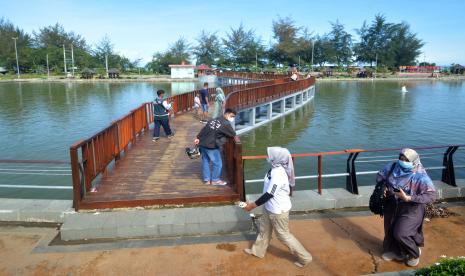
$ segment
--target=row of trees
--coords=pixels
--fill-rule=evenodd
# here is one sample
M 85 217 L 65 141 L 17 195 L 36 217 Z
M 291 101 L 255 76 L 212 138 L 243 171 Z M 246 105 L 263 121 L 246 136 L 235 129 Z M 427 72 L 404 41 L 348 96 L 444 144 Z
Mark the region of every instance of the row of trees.
M 383 15 L 376 15 L 371 23 L 364 22 L 360 29 L 356 29 L 357 41 L 339 21 L 330 23 L 332 29 L 326 34 L 314 34 L 304 27 L 297 26 L 291 18 L 279 18 L 272 22 L 273 40 L 266 43 L 251 29 L 247 30 L 242 24 L 227 31 L 224 37 L 220 37 L 217 32 L 201 31 L 195 42 L 191 43 L 182 37 L 170 45 L 166 51 L 156 52 L 151 61 L 144 67 L 149 71 L 157 73 L 169 73 L 169 64 L 178 64 L 184 61 L 203 63 L 220 67 L 228 67 L 235 70 L 265 68 L 287 67 L 288 64 L 301 64 L 306 66 L 332 64 L 345 68 L 354 62 L 358 62 L 393 69 L 401 65 L 414 65 L 424 44 L 405 22 L 389 23 Z M 21 54 L 20 65 L 22 69 L 36 69 L 44 67 L 46 54 L 49 54 L 49 62 L 54 70 L 63 72 L 63 45 L 74 45 L 75 63 L 80 68 L 87 67 L 94 68 L 103 66 L 107 54 L 110 65 L 127 71 L 139 66 L 140 60 L 131 61 L 127 58 L 116 53 L 110 40 L 106 36 L 96 47 L 90 47 L 83 37 L 73 32 L 67 32 L 59 24 L 42 28 L 30 35 L 26 33 L 5 19 L 0 19 L 0 66 L 15 67 L 15 61 L 12 37 L 18 37 L 18 47 Z
M 109 66 L 124 70 L 129 70 L 134 69 L 139 66 L 140 59 L 132 61 L 125 57 L 115 53 L 114 46 L 106 35 L 95 47 L 91 47 L 82 36 L 72 32 L 66 32 L 62 26 L 58 23 L 54 25 L 41 28 L 36 32 L 34 31 L 31 36 L 18 27 L 14 26 L 12 22 L 0 17 L 0 65 L 9 69 L 16 69 L 16 59 L 13 38 L 17 38 L 17 48 L 19 55 L 19 66 L 21 71 L 42 73 L 46 72 L 47 54 L 50 71 L 58 73 L 64 72 L 64 63 L 63 46 L 64 44 L 68 62 L 66 70 L 71 71 L 71 65 L 69 61 L 71 53 L 71 44 L 73 47 L 74 61 L 75 67 L 81 69 L 86 68 L 105 68 L 105 56 L 107 56 Z
M 146 65 L 150 71 L 168 73 L 168 64 L 174 64 L 179 63 L 183 60 L 196 60 L 198 64 L 202 63 L 237 69 L 260 67 L 285 67 L 289 64 L 317 65 L 334 64 L 342 68 L 346 68 L 354 62 L 380 66 L 392 70 L 401 65 L 413 65 L 420 54 L 420 50 L 424 44 L 410 29 L 408 23 L 389 23 L 383 15 L 376 15 L 373 21 L 369 24 L 364 22 L 361 28 L 355 31 L 359 37 L 357 41 L 345 30 L 344 25 L 338 21 L 331 23 L 331 30 L 327 33 L 320 35 L 311 33 L 307 28 L 297 26 L 291 18 L 279 18 L 272 22 L 273 39 L 267 48 L 260 37 L 252 30 L 246 30 L 242 24 L 236 28 L 231 28 L 224 38 L 220 38 L 217 34 L 204 31 L 200 33 L 194 45 L 189 44 L 184 38 L 180 38 L 165 51 L 155 53 L 151 62 Z

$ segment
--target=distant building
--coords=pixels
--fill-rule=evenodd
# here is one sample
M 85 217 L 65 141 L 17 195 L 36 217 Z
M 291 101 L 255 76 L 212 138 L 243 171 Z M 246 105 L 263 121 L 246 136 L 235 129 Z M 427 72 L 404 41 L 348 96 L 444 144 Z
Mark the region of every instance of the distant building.
M 172 65 L 168 65 L 171 69 L 171 78 L 180 79 L 190 79 L 195 78 L 194 72 L 195 66 L 189 64 L 185 64 L 185 62 L 180 63 L 182 64 Z
M 95 70 L 87 68 L 84 68 L 81 72 L 81 78 L 84 79 L 91 79 L 93 78 L 95 74 Z
M 6 68 L 2 67 L 0 67 L 0 74 L 1 74 L 5 75 L 8 71 Z

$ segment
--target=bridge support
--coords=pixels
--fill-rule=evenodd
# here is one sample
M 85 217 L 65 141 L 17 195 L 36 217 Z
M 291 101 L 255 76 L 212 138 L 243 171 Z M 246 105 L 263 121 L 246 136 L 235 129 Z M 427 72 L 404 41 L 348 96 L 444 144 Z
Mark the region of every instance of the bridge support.
M 280 117 L 295 111 L 298 108 L 312 100 L 314 95 L 314 86 L 312 86 L 307 89 L 293 94 L 289 96 L 281 98 L 271 102 L 255 106 L 255 107 L 243 110 L 238 113 L 235 125 L 236 133 L 239 135 Z

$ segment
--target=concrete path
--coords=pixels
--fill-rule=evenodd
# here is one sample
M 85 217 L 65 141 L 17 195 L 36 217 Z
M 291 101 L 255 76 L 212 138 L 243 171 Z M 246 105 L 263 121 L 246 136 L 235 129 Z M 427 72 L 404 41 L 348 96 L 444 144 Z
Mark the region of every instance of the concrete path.
M 63 244 L 53 238 L 59 233 L 53 228 L 29 228 L 0 225 L 0 275 L 241 275 L 360 275 L 392 271 L 402 271 L 410 269 L 403 264 L 395 262 L 386 262 L 380 259 L 383 232 L 381 219 L 366 212 L 332 212 L 293 216 L 291 222 L 291 231 L 313 255 L 314 260 L 305 269 L 299 269 L 293 264 L 294 260 L 286 248 L 274 238 L 264 260 L 243 254 L 243 249 L 249 247 L 255 235 L 246 234 L 143 240 L 115 240 L 102 243 L 74 244 Z M 465 206 L 461 205 L 450 209 L 460 215 L 444 219 L 435 219 L 425 223 L 425 245 L 420 266 L 434 264 L 441 255 L 454 256 L 465 256 L 465 236 L 463 232 L 465 224 Z

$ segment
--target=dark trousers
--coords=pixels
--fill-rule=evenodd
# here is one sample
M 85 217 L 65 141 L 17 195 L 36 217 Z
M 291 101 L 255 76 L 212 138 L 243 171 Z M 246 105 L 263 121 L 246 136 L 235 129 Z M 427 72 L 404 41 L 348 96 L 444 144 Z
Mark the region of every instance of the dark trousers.
M 409 202 L 396 202 L 396 200 L 393 196 L 389 196 L 386 202 L 384 216 L 384 223 L 385 237 L 383 243 L 384 252 L 393 252 L 398 255 L 407 254 L 412 257 L 417 258 L 419 257 L 419 247 L 424 246 L 424 239 L 422 229 L 426 208 L 424 204 Z
M 157 138 L 160 137 L 160 126 L 162 126 L 166 135 L 168 136 L 172 134 L 172 133 L 171 129 L 169 125 L 169 121 L 168 116 L 163 116 L 165 117 L 155 117 L 154 120 L 154 130 L 153 137 Z

